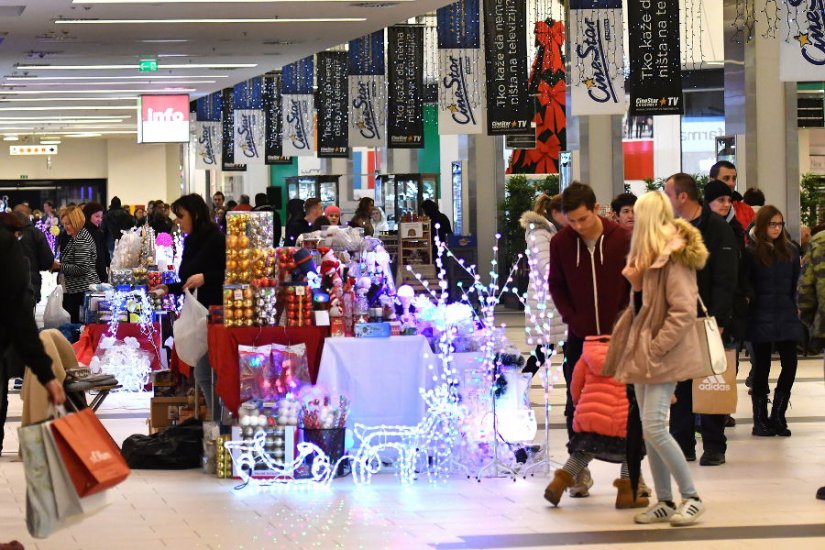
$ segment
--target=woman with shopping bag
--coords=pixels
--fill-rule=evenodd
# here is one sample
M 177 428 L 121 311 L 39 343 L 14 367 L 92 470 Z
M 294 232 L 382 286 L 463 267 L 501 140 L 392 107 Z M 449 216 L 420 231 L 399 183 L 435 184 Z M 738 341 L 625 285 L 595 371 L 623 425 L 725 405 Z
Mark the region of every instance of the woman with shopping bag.
M 185 236 L 183 254 L 178 276 L 182 282 L 159 287 L 161 292 L 169 292 L 180 294 L 186 291 L 196 292 L 197 301 L 208 310 L 209 306 L 223 304 L 222 289 L 225 271 L 225 237 L 211 219 L 208 207 L 201 196 L 196 194 L 191 194 L 180 197 L 172 205 L 172 209 L 177 218 L 177 222 Z M 213 418 L 218 417 L 215 413 L 217 398 L 214 390 L 212 369 L 208 361 L 208 355 L 203 355 L 194 366 L 195 379 L 204 392 L 209 410 Z M 204 327 L 201 337 L 205 343 L 207 335 Z M 189 295 L 186 300 L 192 300 Z

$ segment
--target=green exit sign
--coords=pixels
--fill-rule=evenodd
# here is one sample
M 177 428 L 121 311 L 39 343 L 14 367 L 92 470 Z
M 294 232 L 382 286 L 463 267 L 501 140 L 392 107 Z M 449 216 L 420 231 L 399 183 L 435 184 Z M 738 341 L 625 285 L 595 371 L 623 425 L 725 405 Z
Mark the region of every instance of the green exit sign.
M 140 59 L 139 62 L 139 72 L 154 72 L 158 70 L 158 63 L 156 59 Z

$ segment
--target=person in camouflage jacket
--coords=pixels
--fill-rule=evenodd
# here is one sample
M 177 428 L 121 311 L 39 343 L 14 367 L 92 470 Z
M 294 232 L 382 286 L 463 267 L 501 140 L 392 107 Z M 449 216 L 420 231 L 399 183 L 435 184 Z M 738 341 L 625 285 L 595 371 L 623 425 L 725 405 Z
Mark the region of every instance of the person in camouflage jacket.
M 825 231 L 817 233 L 810 241 L 810 247 L 799 282 L 798 297 L 798 304 L 801 319 L 808 329 L 812 346 L 819 350 L 825 349 Z

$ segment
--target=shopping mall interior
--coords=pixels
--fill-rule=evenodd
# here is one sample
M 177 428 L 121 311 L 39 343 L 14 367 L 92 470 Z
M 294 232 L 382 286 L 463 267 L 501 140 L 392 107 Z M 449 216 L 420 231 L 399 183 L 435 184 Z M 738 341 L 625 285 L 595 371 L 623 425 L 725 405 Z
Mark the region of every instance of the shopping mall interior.
M 32 525 L 33 469 L 22 454 L 18 428 L 28 428 L 27 386 L 9 380 L 8 412 L 0 452 L 0 548 L 14 539 L 26 548 L 77 550 L 148 548 L 635 548 L 825 548 L 825 504 L 816 494 L 825 481 L 824 357 L 806 326 L 787 421 L 792 437 L 754 437 L 748 346 L 728 373 L 732 411 L 722 465 L 687 464 L 707 512 L 692 526 L 634 524 L 635 511 L 616 507 L 618 465 L 594 460 L 589 496 L 548 504 L 544 488 L 569 457 L 560 343 L 534 376 L 498 382 L 508 350 L 524 365 L 541 330 L 526 298 L 532 263 L 519 218 L 542 194 L 555 195 L 577 180 L 591 185 L 602 216 L 619 216 L 610 204 L 618 194 L 660 192 L 671 174 L 688 173 L 702 188 L 719 160 L 735 164 L 732 199 L 755 187 L 780 213 L 788 239 L 809 251 L 810 230 L 825 230 L 825 6 L 796 0 L 233 0 L 0 0 L 0 211 L 23 205 L 59 257 L 64 221 L 38 219 L 46 202 L 55 208 L 98 203 L 108 211 L 117 199 L 131 216 L 155 206 L 171 227 L 179 197 L 199 193 L 227 238 L 223 301 L 210 305 L 202 355 L 224 409 L 219 423 L 199 422 L 214 409 L 194 390 L 198 359 L 189 367 L 172 344 L 172 321 L 186 308 L 147 291 L 186 282 L 175 273 L 186 258 L 180 229 L 128 229 L 137 264 L 126 266 L 127 249 L 109 246 L 110 262 L 82 298 L 82 322 L 60 325 L 75 347 L 74 367 L 99 366 L 122 345 L 146 359 L 145 374 L 125 358 L 113 385 L 74 386 L 119 447 L 136 434 L 155 437 L 194 419 L 198 423 L 197 464 L 177 460 L 185 451 L 167 448 L 154 466 L 132 467 L 128 478 L 104 490 L 105 505 L 73 512 L 35 536 Z M 282 228 L 289 234 L 290 204 L 316 198 L 345 222 L 358 220 L 366 197 L 381 214 L 354 245 L 325 233 L 279 245 Z M 248 393 L 246 370 L 265 344 L 273 370 L 276 347 L 306 369 L 302 390 Z M 40 328 L 55 327 L 49 309 L 63 278 L 44 268 L 35 318 Z M 302 455 L 313 414 L 335 421 L 313 431 L 340 434 L 340 442 Z M 358 319 L 336 333 L 336 295 Z M 264 212 L 228 213 L 222 204 L 245 199 Z M 421 205 L 432 204 L 451 229 L 442 248 L 436 217 Z M 781 368 L 776 353 L 768 384 L 775 387 Z M 299 420 L 290 422 L 286 402 L 297 403 Z M 641 476 L 653 484 L 648 460 L 642 460 Z M 260 267 L 240 267 L 261 250 Z

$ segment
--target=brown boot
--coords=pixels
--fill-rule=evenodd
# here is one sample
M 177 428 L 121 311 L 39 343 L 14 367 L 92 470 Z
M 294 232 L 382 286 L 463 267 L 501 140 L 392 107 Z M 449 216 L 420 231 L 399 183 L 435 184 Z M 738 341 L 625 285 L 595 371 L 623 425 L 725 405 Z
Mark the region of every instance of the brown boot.
M 648 497 L 652 496 L 653 492 L 651 488 L 646 484 L 644 478 L 640 477 L 637 491 L 637 495 L 644 497 Z
M 618 509 L 643 508 L 649 506 L 649 498 L 642 496 L 637 490 L 637 496 L 634 502 L 630 480 L 622 479 L 616 479 L 613 484 L 618 490 L 615 506 Z
M 565 490 L 575 485 L 575 478 L 565 471 L 561 469 L 555 471 L 554 478 L 547 486 L 544 493 L 544 498 L 555 506 L 557 506 Z

